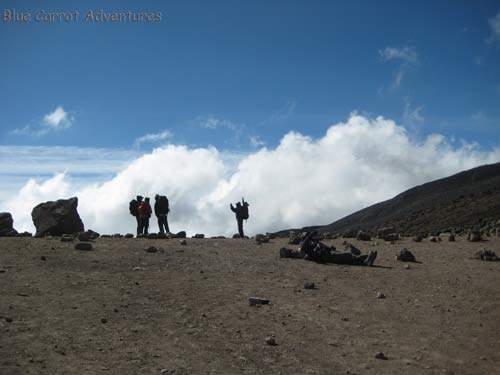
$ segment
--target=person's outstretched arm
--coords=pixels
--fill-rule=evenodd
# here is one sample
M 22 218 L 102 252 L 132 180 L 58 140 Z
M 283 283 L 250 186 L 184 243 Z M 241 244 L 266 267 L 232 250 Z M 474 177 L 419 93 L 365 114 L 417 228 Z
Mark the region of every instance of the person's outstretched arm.
M 230 208 L 232 212 L 236 212 L 236 211 L 233 205 L 232 204 L 231 202 L 230 204 Z

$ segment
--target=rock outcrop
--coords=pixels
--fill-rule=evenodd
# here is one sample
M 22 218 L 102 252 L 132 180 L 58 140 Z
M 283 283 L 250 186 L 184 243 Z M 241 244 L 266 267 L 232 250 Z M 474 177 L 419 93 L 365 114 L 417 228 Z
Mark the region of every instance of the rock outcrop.
M 74 197 L 69 199 L 64 199 L 42 203 L 36 206 L 32 211 L 32 216 L 33 222 L 36 228 L 36 236 L 41 237 L 46 235 L 59 236 L 66 234 L 76 234 L 84 231 L 84 225 L 77 211 L 78 202 L 78 198 Z
M 11 214 L 6 212 L 2 213 L 0 213 L 0 236 L 14 236 L 18 234 L 18 233 L 13 227 L 13 219 Z

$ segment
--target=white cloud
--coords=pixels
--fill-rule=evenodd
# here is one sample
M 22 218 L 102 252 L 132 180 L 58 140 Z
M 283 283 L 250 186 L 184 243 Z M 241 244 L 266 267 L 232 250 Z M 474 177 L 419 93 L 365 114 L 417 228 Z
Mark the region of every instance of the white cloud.
M 63 106 L 58 106 L 55 110 L 45 115 L 41 121 L 38 125 L 34 125 L 30 124 L 25 126 L 21 128 L 17 128 L 9 132 L 9 134 L 19 136 L 24 136 L 41 137 L 47 134 L 51 131 L 59 131 L 64 130 L 70 128 L 75 120 L 74 116 L 64 110 Z
M 256 147 L 260 147 L 265 146 L 266 143 L 259 137 L 257 136 L 251 136 L 250 138 L 250 142 L 252 146 Z
M 172 134 L 169 130 L 165 130 L 165 131 L 158 133 L 153 133 L 147 134 L 136 139 L 134 143 L 135 146 L 138 147 L 145 143 L 156 143 L 165 141 L 171 138 Z
M 403 79 L 410 69 L 419 65 L 419 57 L 415 47 L 411 46 L 404 46 L 400 48 L 392 47 L 387 47 L 383 49 L 379 50 L 379 55 L 382 61 L 386 62 L 391 61 L 399 61 L 400 63 L 397 70 L 394 72 L 393 76 L 392 89 L 398 88 L 401 84 Z
M 43 120 L 43 124 L 54 130 L 59 130 L 66 129 L 72 126 L 72 123 L 75 119 L 59 105 L 54 111 L 44 116 Z
M 326 224 L 366 206 L 389 198 L 413 186 L 483 164 L 500 161 L 500 149 L 486 151 L 466 144 L 453 144 L 440 134 L 434 134 L 422 141 L 412 139 L 405 129 L 391 120 L 380 117 L 370 119 L 353 113 L 346 122 L 331 126 L 321 138 L 316 139 L 294 132 L 287 133 L 275 149 L 262 148 L 250 154 L 224 154 L 213 148 L 188 148 L 184 146 L 168 145 L 139 157 L 107 181 L 80 187 L 73 186 L 68 175 L 58 175 L 43 182 L 30 181 L 14 196 L 0 205 L 0 210 L 13 212 L 16 229 L 33 230 L 30 214 L 32 208 L 41 201 L 76 195 L 80 198 L 79 210 L 86 226 L 102 233 L 133 232 L 135 220 L 128 214 L 128 201 L 138 193 L 148 197 L 161 192 L 169 196 L 171 204 L 170 224 L 173 231 L 186 230 L 191 234 L 198 232 L 229 235 L 236 231 L 234 217 L 227 205 L 244 197 L 250 202 L 250 219 L 246 225 L 250 234 L 315 224 Z
M 416 51 L 415 47 L 411 46 L 404 46 L 401 48 L 391 47 L 387 47 L 379 51 L 380 56 L 383 61 L 398 60 L 402 60 L 408 63 L 415 65 L 419 63 L 418 53 Z
M 488 40 L 486 40 L 490 43 L 495 43 L 500 42 L 500 11 L 496 16 L 488 20 L 491 30 L 491 34 Z

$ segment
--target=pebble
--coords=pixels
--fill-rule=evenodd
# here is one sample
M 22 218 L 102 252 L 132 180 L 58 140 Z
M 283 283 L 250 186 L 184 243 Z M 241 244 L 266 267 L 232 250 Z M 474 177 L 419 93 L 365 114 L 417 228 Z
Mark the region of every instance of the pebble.
M 377 294 L 377 298 L 380 299 L 385 299 L 386 297 L 384 293 L 378 292 Z
M 257 305 L 266 305 L 270 303 L 270 300 L 260 298 L 256 297 L 249 297 L 248 301 L 250 306 Z
M 187 241 L 184 239 L 180 240 L 180 245 L 187 245 Z
M 315 289 L 315 283 L 313 282 L 305 282 L 304 284 L 304 288 L 307 289 Z
M 265 341 L 267 345 L 274 346 L 278 345 L 277 344 L 276 339 L 275 341 L 274 337 L 270 336 L 268 337 L 266 337 Z
M 101 321 L 101 323 L 105 324 L 109 321 L 105 318 L 102 318 Z
M 383 352 L 379 352 L 375 354 L 375 358 L 377 359 L 386 360 L 388 359 Z
M 46 261 L 46 257 L 42 255 L 40 258 L 40 260 L 45 261 Z

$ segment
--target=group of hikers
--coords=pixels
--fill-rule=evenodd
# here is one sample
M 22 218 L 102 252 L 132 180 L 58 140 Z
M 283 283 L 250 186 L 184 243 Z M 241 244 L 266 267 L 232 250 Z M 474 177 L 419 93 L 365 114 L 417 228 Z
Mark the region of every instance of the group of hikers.
M 137 225 L 137 236 L 142 235 L 147 235 L 149 230 L 149 221 L 152 215 L 152 210 L 149 197 L 145 198 L 139 195 L 129 203 L 129 211 L 132 216 L 136 217 Z M 157 219 L 160 233 L 166 234 L 170 233 L 167 217 L 170 210 L 168 198 L 157 194 L 155 197 L 154 212 Z
M 130 214 L 136 218 L 137 224 L 137 236 L 142 235 L 147 235 L 149 230 L 149 221 L 152 215 L 152 210 L 149 197 L 143 198 L 145 197 L 139 195 L 129 203 L 129 208 Z M 155 197 L 154 212 L 158 222 L 159 232 L 161 234 L 169 234 L 170 232 L 167 216 L 170 210 L 168 197 L 157 194 Z M 238 236 L 241 238 L 245 238 L 243 227 L 243 220 L 248 220 L 249 216 L 248 204 L 243 197 L 241 202 L 237 202 L 234 207 L 231 202 L 230 207 L 231 211 L 235 213 L 238 230 Z

